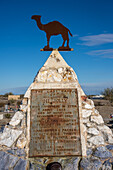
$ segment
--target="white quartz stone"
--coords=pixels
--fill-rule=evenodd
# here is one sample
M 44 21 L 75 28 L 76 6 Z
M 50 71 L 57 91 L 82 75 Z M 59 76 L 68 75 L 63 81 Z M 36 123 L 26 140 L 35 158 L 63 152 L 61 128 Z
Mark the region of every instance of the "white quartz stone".
M 100 131 L 107 134 L 112 135 L 112 131 L 108 126 L 104 125 L 102 126 L 98 126 L 99 131 Z
M 63 73 L 64 69 L 61 67 L 59 68 L 58 69 L 58 73 L 61 73 L 59 74 Z
M 37 80 L 40 82 L 45 82 L 47 78 L 47 71 L 42 71 L 44 72 L 39 72 L 38 77 L 37 75 Z
M 88 123 L 89 122 L 89 118 L 84 118 L 83 121 L 83 123 Z
M 18 148 L 22 148 L 23 149 L 25 147 L 26 143 L 26 139 L 24 134 L 22 134 L 21 138 L 20 136 L 17 142 L 17 146 Z
M 0 114 L 0 120 L 4 119 L 3 118 L 3 114 Z
M 87 135 L 87 139 L 91 138 L 91 135 Z
M 89 117 L 91 115 L 92 111 L 93 110 L 90 110 L 82 109 L 82 117 L 85 118 Z
M 106 142 L 110 143 L 108 144 L 113 144 L 113 137 L 112 130 L 108 127 L 105 125 L 101 126 L 98 126 L 99 131 L 101 131 Z
M 99 135 L 99 131 L 95 128 L 90 128 L 86 131 L 90 134 L 95 135 Z
M 14 115 L 9 123 L 10 125 L 14 126 L 18 125 L 23 118 L 24 116 L 22 112 L 20 111 L 19 111 L 14 114 L 16 115 Z
M 99 126 L 99 124 L 103 124 L 104 123 L 103 119 L 101 115 L 97 116 L 91 116 L 91 121 L 97 123 Z
M 88 122 L 87 125 L 87 127 L 91 128 L 89 127 L 94 127 L 95 125 L 95 123 L 92 123 Z
M 3 132 L 0 136 L 0 145 L 4 145 L 8 147 L 11 147 L 17 139 L 22 133 L 22 130 L 16 130 L 8 128 L 5 128 Z
M 97 117 L 99 115 L 99 111 L 95 109 L 95 110 L 94 112 Z
M 102 145 L 104 145 L 104 138 L 101 136 L 94 136 L 89 139 L 87 139 L 88 141 L 89 142 L 97 146 Z
M 28 105 L 20 105 L 20 109 L 22 112 L 26 112 L 28 107 Z
M 90 109 L 88 110 L 92 109 L 92 106 L 89 104 L 85 102 L 83 102 L 83 108 L 86 109 Z
M 60 74 L 56 73 L 53 75 L 53 77 L 56 82 L 60 82 L 62 80 L 62 76 Z
M 94 104 L 95 103 L 91 100 L 90 99 L 91 106 L 94 107 L 95 107 Z
M 108 138 L 108 142 L 109 144 L 113 144 L 113 136 L 111 135 L 109 135 Z
M 89 142 L 88 141 L 87 146 L 88 148 L 92 148 L 92 146 L 93 144 Z

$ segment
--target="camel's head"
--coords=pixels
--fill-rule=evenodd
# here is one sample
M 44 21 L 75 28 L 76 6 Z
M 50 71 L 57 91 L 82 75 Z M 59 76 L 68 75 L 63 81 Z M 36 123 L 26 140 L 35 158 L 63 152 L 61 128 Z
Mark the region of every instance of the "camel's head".
M 39 15 L 34 15 L 30 18 L 36 20 L 40 20 L 41 16 Z

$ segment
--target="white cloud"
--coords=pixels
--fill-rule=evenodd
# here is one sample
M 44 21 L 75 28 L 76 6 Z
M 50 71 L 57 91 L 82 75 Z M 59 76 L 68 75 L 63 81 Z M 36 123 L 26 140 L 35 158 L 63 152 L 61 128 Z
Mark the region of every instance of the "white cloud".
M 78 38 L 82 41 L 84 42 L 80 43 L 80 45 L 93 46 L 100 45 L 108 43 L 113 43 L 113 34 L 100 34 L 96 35 L 93 35 L 85 36 Z
M 99 56 L 103 58 L 109 58 L 113 59 L 113 49 L 106 49 L 104 50 L 96 50 L 87 52 L 88 55 Z
M 78 37 L 79 35 L 78 34 L 74 34 L 73 37 Z

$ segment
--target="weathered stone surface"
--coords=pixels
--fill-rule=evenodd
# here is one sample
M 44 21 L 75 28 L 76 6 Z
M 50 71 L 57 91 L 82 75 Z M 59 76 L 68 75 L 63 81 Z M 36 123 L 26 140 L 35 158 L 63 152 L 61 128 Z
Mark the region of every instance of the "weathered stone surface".
M 24 105 L 20 105 L 20 110 L 25 113 L 27 110 L 28 106 L 23 104 Z
M 17 149 L 16 151 L 16 155 L 20 157 L 25 157 L 25 150 L 23 149 Z
M 14 166 L 14 170 L 26 170 L 27 168 L 27 161 L 22 159 L 19 159 L 19 160 L 15 167 Z
M 80 158 L 78 158 L 80 157 L 76 158 L 73 160 L 73 164 L 74 170 L 80 169 L 79 168 L 79 166 Z
M 16 156 L 23 157 L 25 157 L 25 150 L 23 149 L 10 149 L 12 150 L 7 150 L 7 152 L 12 154 Z
M 41 165 L 34 163 L 30 163 L 29 170 L 46 170 L 46 169 L 43 165 L 39 164 Z
M 108 141 L 106 141 L 110 144 L 113 144 L 113 136 L 112 135 L 108 135 Z
M 22 130 L 16 130 L 8 128 L 5 128 L 3 132 L 0 136 L 0 145 L 4 145 L 10 147 L 13 145 L 13 144 L 22 133 Z
M 93 110 L 90 110 L 82 109 L 82 116 L 83 118 L 87 118 L 91 115 L 92 111 Z
M 111 130 L 108 126 L 104 125 L 102 126 L 97 126 L 99 130 L 100 131 L 104 133 L 105 134 L 107 134 L 112 135 L 112 131 Z
M 86 150 L 88 151 L 85 153 L 87 153 L 87 157 L 88 156 L 92 155 L 93 152 L 91 148 Z
M 90 109 L 88 110 L 92 109 L 92 106 L 90 104 L 83 102 L 83 109 Z
M 64 169 L 65 170 L 74 170 L 73 164 L 70 163 L 67 165 L 66 166 Z
M 35 82 L 68 82 L 77 80 L 77 77 L 72 68 L 69 66 L 67 64 L 59 53 L 58 51 L 53 51 L 48 59 L 44 65 L 40 70 L 35 78 Z
M 112 170 L 112 165 L 109 161 L 108 159 L 107 161 L 105 161 L 102 167 L 102 170 Z
M 92 136 L 93 135 L 88 135 L 87 133 L 87 139 L 91 138 Z
M 87 142 L 87 148 L 92 148 L 93 144 L 89 142 Z
M 0 130 L 0 133 L 3 133 L 4 129 L 5 126 L 3 124 Z
M 99 111 L 95 109 L 94 113 L 97 117 L 99 115 Z
M 113 145 L 106 145 L 106 148 L 109 150 L 113 150 Z
M 80 158 L 78 156 L 77 158 L 73 158 L 71 162 L 67 164 L 66 165 L 64 169 L 65 170 L 78 170 L 79 168 L 79 164 Z
M 91 121 L 97 123 L 99 126 L 99 124 L 103 124 L 104 123 L 103 119 L 101 115 L 97 116 L 91 116 Z
M 14 115 L 9 123 L 10 125 L 14 126 L 18 125 L 23 118 L 24 116 L 22 112 L 20 111 L 19 111 L 14 114 L 16 115 Z
M 104 140 L 102 136 L 94 136 L 89 139 L 87 139 L 88 141 L 89 142 L 97 146 L 102 145 L 104 145 Z
M 64 68 L 66 67 L 62 68 L 64 67 L 56 69 L 51 67 L 50 69 L 47 69 L 43 71 L 39 70 L 41 71 L 39 72 L 37 78 L 35 78 L 36 81 L 41 82 L 61 82 L 62 80 L 62 82 L 66 81 L 64 82 L 68 81 L 66 82 L 72 81 L 76 79 L 76 76 L 74 74 L 72 69 L 68 66 L 69 67 Z
M 89 122 L 89 118 L 84 118 L 83 120 L 83 124 L 84 122 L 85 124 Z
M 24 134 L 22 134 L 22 136 L 18 139 L 17 144 L 16 144 L 18 148 L 24 148 L 26 144 L 27 140 L 26 142 L 26 138 Z
M 0 151 L 0 169 L 3 170 L 9 170 L 10 168 L 14 168 L 13 167 L 17 162 L 19 158 L 15 157 L 12 155 L 6 153 L 2 151 Z
M 99 135 L 99 131 L 95 128 L 90 128 L 86 131 L 90 134 L 95 135 Z
M 102 146 L 100 147 L 98 147 L 94 153 L 94 156 L 98 157 L 102 159 L 104 159 L 112 157 L 112 153 L 107 150 L 106 147 Z
M 101 167 L 102 169 L 102 164 L 100 160 L 95 158 L 83 158 L 81 162 L 80 163 L 80 169 L 87 170 L 100 170 Z
M 89 99 L 87 100 L 90 100 L 90 104 L 92 107 L 93 109 L 95 107 L 94 104 L 93 100 Z
M 112 133 L 111 129 L 105 125 L 101 126 L 98 126 L 98 128 L 102 133 L 105 140 L 107 142 L 110 144 L 113 144 L 113 140 Z
M 90 128 L 95 126 L 95 123 L 88 122 L 87 124 L 88 125 L 86 126 Z

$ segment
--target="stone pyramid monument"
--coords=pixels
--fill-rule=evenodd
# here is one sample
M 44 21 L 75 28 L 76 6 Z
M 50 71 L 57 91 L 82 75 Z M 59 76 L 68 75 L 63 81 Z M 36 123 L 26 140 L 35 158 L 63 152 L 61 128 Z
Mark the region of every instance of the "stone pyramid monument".
M 64 170 L 69 170 L 78 169 L 79 166 L 84 169 L 88 169 L 84 166 L 86 165 L 90 169 L 94 168 L 95 169 L 103 168 L 105 169 L 109 165 L 105 161 L 110 159 L 109 166 L 112 170 L 112 165 L 113 159 L 111 162 L 112 153 L 109 148 L 113 149 L 113 138 L 112 131 L 105 125 L 102 117 L 99 113 L 95 108 L 93 101 L 87 98 L 80 85 L 78 81 L 77 76 L 73 69 L 68 65 L 58 51 L 59 50 L 53 50 L 51 54 L 47 60 L 44 65 L 38 72 L 33 82 L 25 93 L 24 98 L 20 107 L 20 111 L 16 112 L 9 124 L 5 126 L 3 133 L 0 134 L 0 169 L 5 167 L 14 169 L 19 168 L 23 170 L 26 169 L 46 169 L 47 165 L 52 162 L 59 162 Z M 101 157 L 103 161 L 100 160 Z M 8 162 L 6 158 L 9 160 Z

